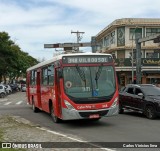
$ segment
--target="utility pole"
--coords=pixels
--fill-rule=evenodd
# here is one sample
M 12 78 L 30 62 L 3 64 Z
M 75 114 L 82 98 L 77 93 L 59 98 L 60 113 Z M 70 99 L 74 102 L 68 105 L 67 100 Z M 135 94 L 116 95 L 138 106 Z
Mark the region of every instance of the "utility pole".
M 132 37 L 132 56 L 131 60 L 132 64 L 132 83 L 134 80 L 134 53 L 133 40 L 134 40 L 136 44 L 136 30 L 139 28 L 136 26 L 133 32 Z M 137 53 L 136 52 L 136 54 L 137 54 Z
M 139 28 L 138 27 L 135 31 L 137 30 L 137 32 L 135 32 L 135 36 L 136 46 L 136 82 L 137 84 L 141 84 L 142 71 L 141 70 L 141 43 L 139 41 L 140 38 L 143 38 L 140 36 L 143 36 L 139 33 L 141 33 L 141 29 Z
M 77 42 L 78 44 L 80 40 L 81 42 L 82 36 L 80 36 L 80 34 L 84 34 L 86 32 L 82 32 L 76 31 L 77 32 L 71 31 L 71 35 L 72 33 L 76 34 L 77 38 Z M 77 52 L 79 52 L 79 47 L 77 47 Z
M 138 42 L 139 38 L 137 39 L 136 40 L 136 82 L 137 84 L 141 84 L 141 79 L 142 75 L 141 68 L 141 43 Z

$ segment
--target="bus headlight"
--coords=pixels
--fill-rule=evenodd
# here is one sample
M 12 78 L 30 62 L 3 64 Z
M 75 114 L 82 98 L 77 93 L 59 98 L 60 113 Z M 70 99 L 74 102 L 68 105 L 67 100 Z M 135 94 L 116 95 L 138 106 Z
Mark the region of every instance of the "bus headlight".
M 112 104 L 111 108 L 113 108 L 117 105 L 118 101 L 118 97 L 117 96 L 114 100 L 113 104 Z
M 68 101 L 64 100 L 65 105 L 66 105 L 69 110 L 75 110 L 75 109 Z

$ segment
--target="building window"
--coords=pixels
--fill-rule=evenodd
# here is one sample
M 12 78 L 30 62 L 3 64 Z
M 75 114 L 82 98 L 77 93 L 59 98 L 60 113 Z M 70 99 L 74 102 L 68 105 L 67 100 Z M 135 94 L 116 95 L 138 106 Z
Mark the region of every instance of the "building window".
M 146 54 L 146 58 L 158 58 L 159 56 L 158 57 L 158 52 L 147 52 Z
M 136 49 L 133 49 L 133 55 L 133 59 L 136 59 Z M 130 52 L 129 53 L 129 58 L 132 58 L 132 51 Z M 145 57 L 144 56 L 144 53 L 142 51 L 141 53 L 141 58 Z
M 118 27 L 117 30 L 117 46 L 125 46 L 125 27 Z
M 160 28 L 146 28 L 146 36 L 150 36 L 155 34 L 159 34 L 160 32 Z
M 115 31 L 111 33 L 111 37 L 110 42 L 111 44 L 115 44 Z
M 129 39 L 131 40 L 135 40 L 135 35 L 139 37 L 142 37 L 142 28 L 130 28 L 129 35 Z
M 104 39 L 104 46 L 107 47 L 108 47 L 110 43 L 109 42 L 109 36 L 106 36 Z

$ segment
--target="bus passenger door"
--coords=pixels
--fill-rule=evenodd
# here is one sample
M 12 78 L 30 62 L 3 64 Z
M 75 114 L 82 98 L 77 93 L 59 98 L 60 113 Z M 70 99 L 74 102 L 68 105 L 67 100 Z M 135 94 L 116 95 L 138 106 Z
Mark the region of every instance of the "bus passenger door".
M 37 88 L 37 95 L 38 107 L 41 108 L 42 108 L 41 99 L 41 84 L 40 80 L 41 82 L 40 77 L 40 71 L 38 71 L 37 74 L 37 82 L 36 80 Z
M 58 118 L 59 117 L 61 116 L 61 81 L 62 79 L 59 70 L 60 72 L 60 68 L 57 68 L 56 71 L 56 78 L 55 76 L 56 80 L 55 78 L 56 85 L 55 83 L 56 94 L 55 92 L 56 96 L 56 104 L 55 102 L 56 108 L 58 110 L 55 111 Z

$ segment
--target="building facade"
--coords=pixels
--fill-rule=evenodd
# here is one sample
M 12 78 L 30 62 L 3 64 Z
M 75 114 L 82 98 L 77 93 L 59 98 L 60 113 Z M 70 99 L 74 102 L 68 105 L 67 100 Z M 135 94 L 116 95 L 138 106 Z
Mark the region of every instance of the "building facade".
M 125 18 L 123 19 L 118 19 L 114 21 L 96 35 L 95 38 L 96 41 L 99 45 L 97 49 L 96 48 L 96 52 L 104 53 L 108 53 L 112 54 L 114 59 L 115 59 L 115 63 L 117 74 L 119 78 L 120 85 L 123 86 L 129 83 L 132 83 L 133 81 L 136 77 L 136 47 L 135 40 L 137 37 L 142 38 L 156 34 L 160 34 L 160 18 L 158 19 L 140 18 Z M 141 61 L 142 67 L 141 65 L 142 80 L 141 78 L 142 83 L 152 83 L 156 84 L 160 83 L 160 43 L 154 43 L 153 40 L 141 43 Z

